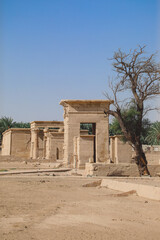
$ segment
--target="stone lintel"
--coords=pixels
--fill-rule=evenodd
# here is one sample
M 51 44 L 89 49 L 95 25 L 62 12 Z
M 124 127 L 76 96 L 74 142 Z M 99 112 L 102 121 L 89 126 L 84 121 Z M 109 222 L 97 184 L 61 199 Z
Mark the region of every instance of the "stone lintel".
M 64 132 L 57 132 L 49 131 L 49 133 L 51 133 L 53 135 L 64 135 Z
M 81 138 L 94 138 L 96 136 L 94 135 L 80 135 Z
M 60 127 L 64 126 L 64 122 L 62 121 L 34 121 L 30 123 L 31 127 L 31 129 L 44 127 L 44 128 L 48 127 L 46 128 L 53 127 Z
M 104 111 L 91 111 L 87 109 L 88 110 L 76 112 L 74 111 L 69 111 L 69 114 L 77 114 L 75 115 L 80 114 L 104 114 Z
M 32 129 L 28 128 L 10 128 L 8 129 L 1 134 L 3 135 L 8 132 L 11 132 L 16 131 L 14 132 L 18 131 L 20 132 L 21 131 L 29 131 Z
M 114 136 L 109 136 L 109 138 L 121 138 L 125 136 L 122 135 L 112 135 Z
M 31 122 L 29 123 L 32 124 L 34 123 L 37 124 L 62 124 L 63 126 L 63 121 L 33 121 Z
M 99 103 L 105 104 L 109 104 L 109 105 L 113 103 L 115 101 L 111 100 L 70 100 L 66 99 L 68 100 L 62 100 L 60 101 L 60 105 L 65 106 L 65 104 L 70 104 L 68 105 L 77 104 L 101 104 Z

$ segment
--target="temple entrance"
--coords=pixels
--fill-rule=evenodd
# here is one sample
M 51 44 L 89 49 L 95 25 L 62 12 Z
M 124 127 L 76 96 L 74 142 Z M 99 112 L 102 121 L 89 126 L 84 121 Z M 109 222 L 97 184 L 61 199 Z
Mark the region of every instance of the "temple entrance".
M 59 103 L 64 107 L 64 163 L 69 166 L 73 167 L 77 161 L 78 165 L 78 168 L 85 168 L 85 164 L 89 162 L 93 162 L 100 163 L 109 161 L 109 121 L 108 116 L 105 116 L 104 109 L 109 109 L 109 105 L 113 102 L 108 100 L 63 100 Z
M 96 163 L 96 123 L 80 123 L 80 134 L 82 137 L 82 132 L 84 131 L 86 135 L 90 135 L 90 137 L 92 137 L 93 144 L 93 148 L 91 149 L 93 149 L 93 153 L 91 153 L 91 156 L 93 156 L 93 162 Z M 83 134 L 84 136 L 84 133 Z

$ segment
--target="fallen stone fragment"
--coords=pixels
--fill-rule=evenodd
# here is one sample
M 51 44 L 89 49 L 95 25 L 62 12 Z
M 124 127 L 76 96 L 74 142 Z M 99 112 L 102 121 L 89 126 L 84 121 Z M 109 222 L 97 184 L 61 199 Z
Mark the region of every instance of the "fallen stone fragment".
M 76 176 L 82 176 L 82 174 L 76 173 L 71 173 L 71 175 Z
M 123 181 L 119 181 L 110 179 L 102 179 L 101 187 L 106 187 L 115 190 L 119 191 L 124 192 L 124 193 L 128 191 L 129 192 L 135 190 L 138 196 L 154 200 L 156 200 L 160 201 L 160 187 L 157 187 L 149 185 L 140 184 L 128 182 Z
M 137 195 L 137 192 L 134 190 L 130 190 L 132 191 L 122 192 L 124 193 L 115 194 L 112 196 L 121 197 L 126 197 L 130 195 Z
M 99 181 L 95 181 L 87 184 L 81 185 L 84 187 L 96 187 L 101 185 L 101 181 L 103 180 L 97 180 Z

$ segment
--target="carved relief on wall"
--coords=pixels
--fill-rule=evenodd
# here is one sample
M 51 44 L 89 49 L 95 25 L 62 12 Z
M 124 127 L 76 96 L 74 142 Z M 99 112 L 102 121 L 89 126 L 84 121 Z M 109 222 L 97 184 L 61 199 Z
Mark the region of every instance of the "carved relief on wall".
M 64 115 L 63 113 L 64 120 L 67 116 L 68 118 L 68 107 L 66 106 L 64 106 Z

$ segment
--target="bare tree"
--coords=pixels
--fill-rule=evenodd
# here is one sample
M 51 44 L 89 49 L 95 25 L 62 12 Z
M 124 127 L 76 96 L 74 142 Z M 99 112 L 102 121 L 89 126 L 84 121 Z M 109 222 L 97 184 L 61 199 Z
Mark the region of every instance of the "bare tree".
M 149 111 L 155 109 L 155 105 L 154 107 L 147 104 L 152 102 L 149 101 L 160 94 L 160 65 L 155 62 L 156 53 L 146 57 L 145 51 L 145 47 L 139 47 L 132 51 L 132 50 L 127 54 L 123 52 L 119 49 L 114 55 L 112 59 L 111 58 L 114 71 L 116 71 L 116 78 L 110 84 L 112 94 L 110 96 L 109 92 L 105 92 L 106 97 L 111 100 L 112 98 L 114 101 L 114 110 L 105 111 L 105 113 L 114 116 L 118 120 L 123 133 L 128 142 L 132 145 L 134 149 L 136 154 L 135 161 L 138 167 L 140 175 L 150 175 L 147 165 L 147 161 L 144 152 L 142 148 L 142 144 L 140 139 L 142 131 L 142 121 L 145 114 Z M 134 104 L 136 111 L 134 119 L 137 122 L 134 125 L 134 130 L 131 125 L 132 124 L 128 124 L 123 113 L 124 108 L 131 102 Z M 126 98 L 125 96 L 130 96 Z

